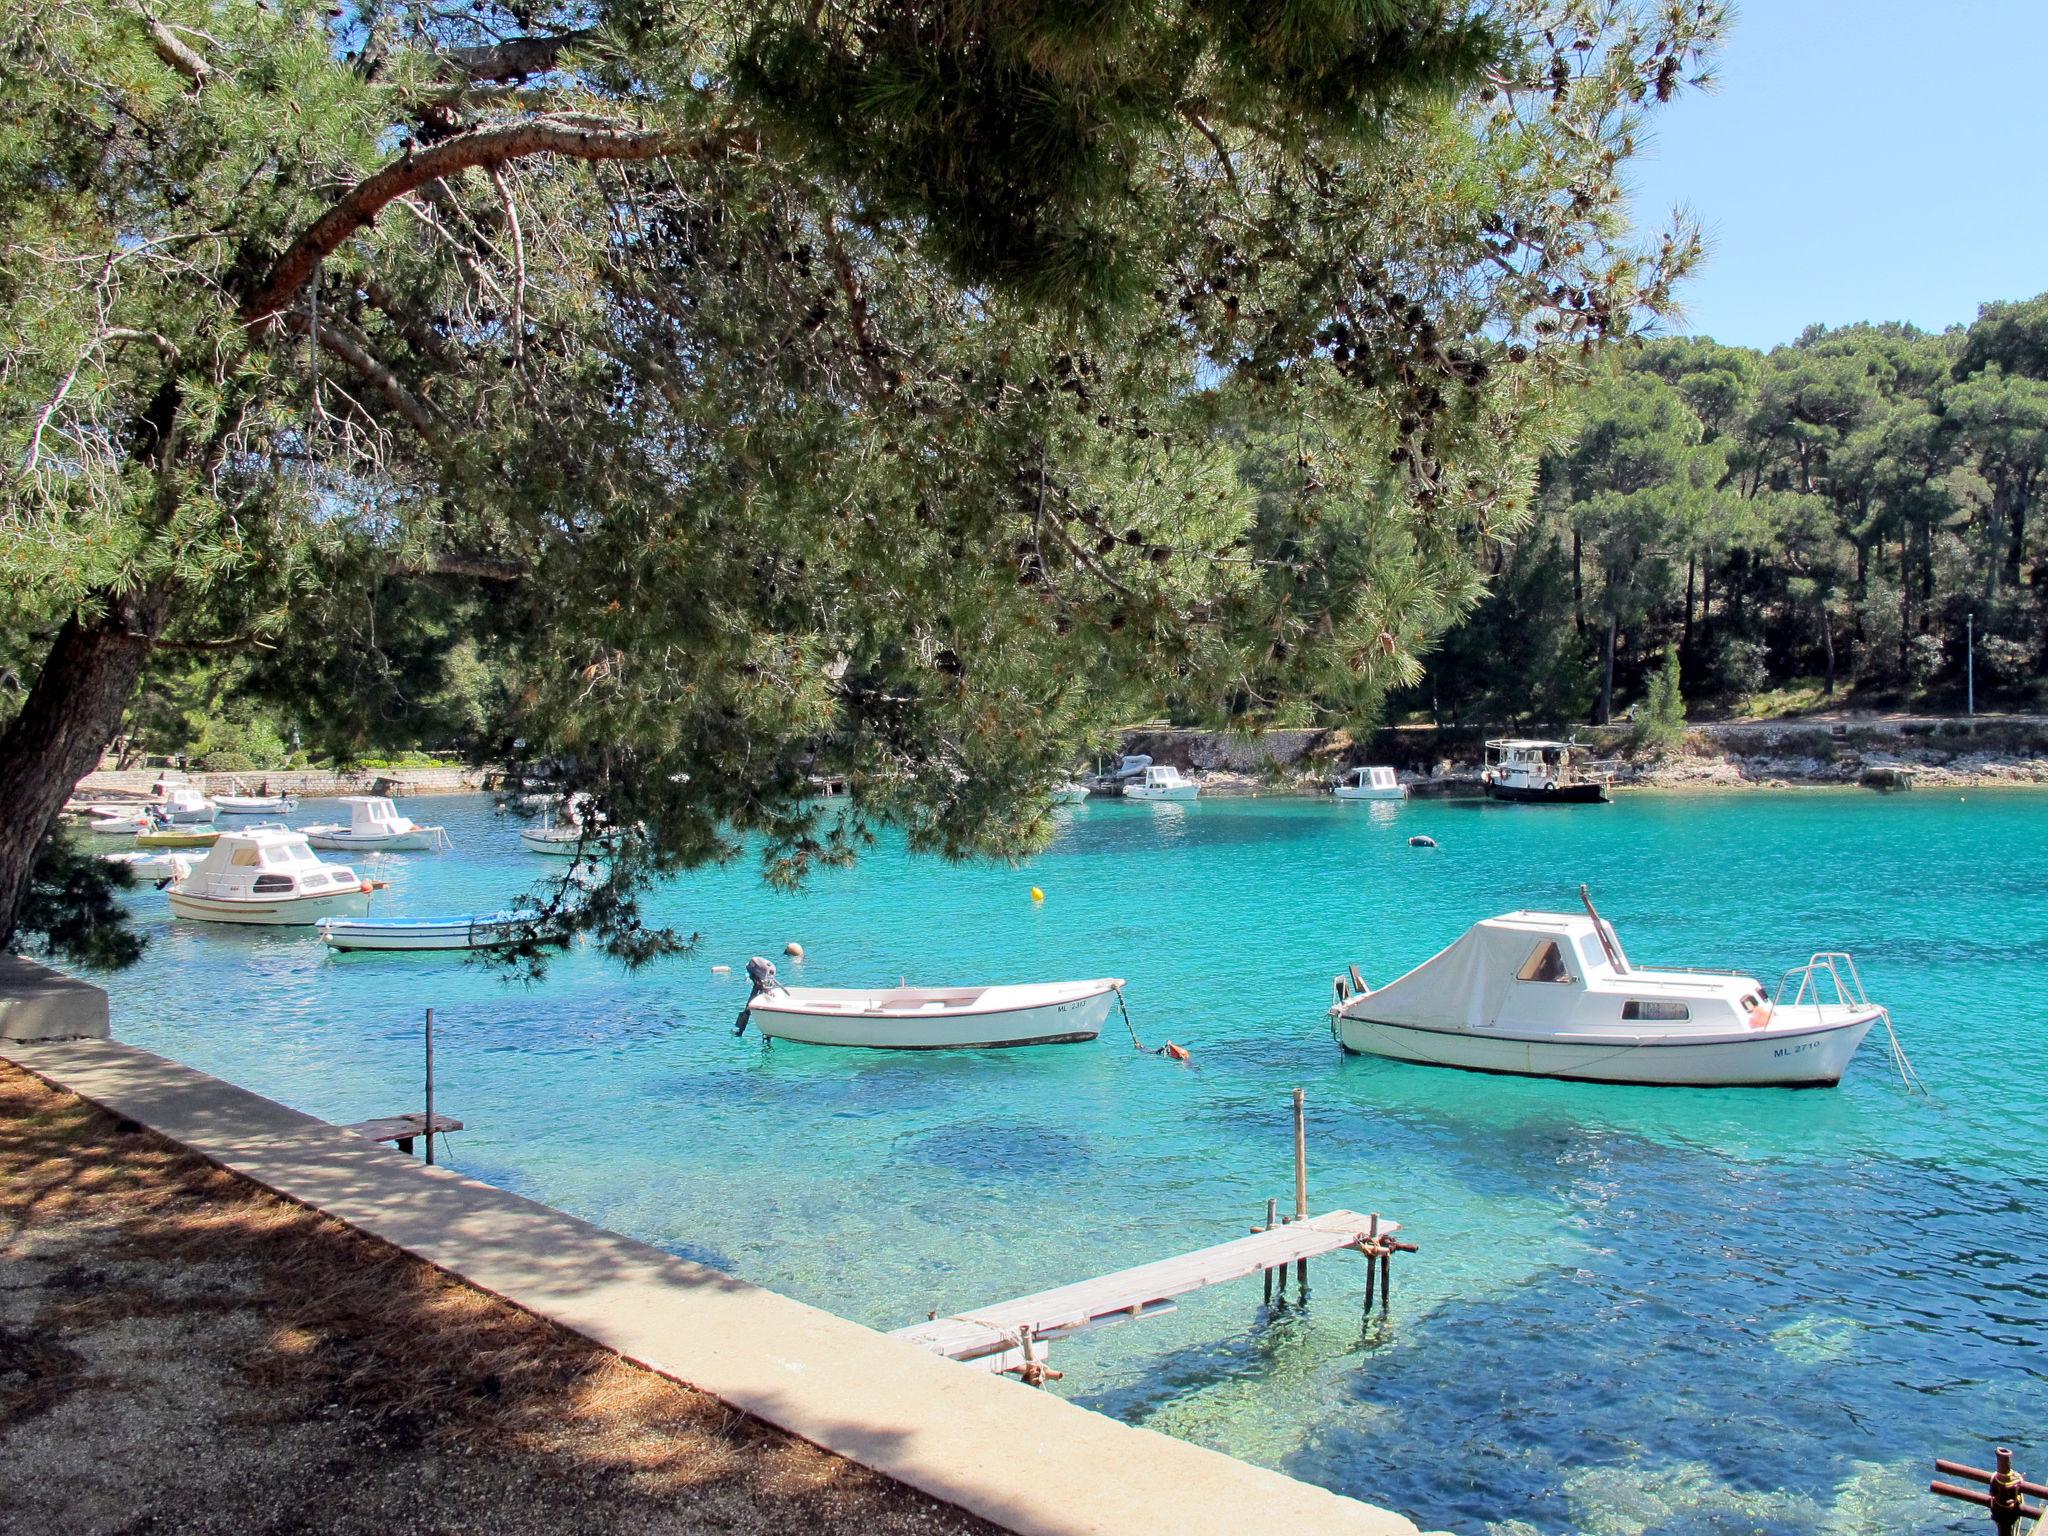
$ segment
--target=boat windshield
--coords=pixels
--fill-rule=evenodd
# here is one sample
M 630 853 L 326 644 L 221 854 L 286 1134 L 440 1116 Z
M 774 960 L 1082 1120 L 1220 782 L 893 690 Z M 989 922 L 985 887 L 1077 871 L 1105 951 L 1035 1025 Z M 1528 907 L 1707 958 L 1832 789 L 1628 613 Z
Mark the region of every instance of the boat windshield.
M 1529 982 L 1564 983 L 1573 980 L 1565 964 L 1558 943 L 1546 940 L 1533 952 L 1517 974 L 1517 980 Z

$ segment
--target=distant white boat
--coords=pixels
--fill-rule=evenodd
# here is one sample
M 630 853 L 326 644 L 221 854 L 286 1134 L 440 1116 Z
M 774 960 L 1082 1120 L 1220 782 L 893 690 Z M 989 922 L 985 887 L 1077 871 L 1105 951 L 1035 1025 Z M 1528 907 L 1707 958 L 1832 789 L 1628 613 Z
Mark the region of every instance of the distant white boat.
M 314 855 L 304 835 L 286 828 L 225 831 L 186 875 L 169 888 L 168 900 L 175 917 L 230 924 L 306 926 L 324 918 L 361 913 L 372 888 L 349 867 L 324 863 Z
M 186 784 L 166 784 L 155 806 L 158 815 L 164 820 L 175 823 L 204 823 L 212 820 L 214 813 L 214 802 L 197 788 Z
M 1097 1037 L 1124 983 L 1119 979 L 974 987 L 852 989 L 782 986 L 771 963 L 758 957 L 747 968 L 757 987 L 742 1013 L 741 1025 L 751 1021 L 765 1037 L 825 1045 L 893 1049 L 990 1048 L 1086 1041 Z
M 1399 782 L 1394 769 L 1386 766 L 1354 767 L 1336 783 L 1333 792 L 1338 800 L 1362 801 L 1405 800 L 1408 795 L 1407 787 Z
M 551 807 L 545 812 L 540 826 L 524 828 L 518 834 L 521 845 L 528 851 L 546 856 L 571 858 L 604 853 L 619 840 L 620 831 L 602 826 L 586 827 L 583 822 L 588 795 L 578 793 L 570 796 L 558 809 Z
M 1089 798 L 1090 792 L 1089 786 L 1075 782 L 1067 782 L 1054 787 L 1051 798 L 1055 804 L 1078 804 Z
M 212 798 L 219 814 L 230 815 L 273 814 L 288 813 L 297 808 L 296 798 L 286 794 L 264 795 L 237 795 L 217 794 Z
M 534 919 L 533 913 L 506 912 L 435 917 L 369 919 L 327 919 L 319 925 L 324 942 L 336 950 L 397 951 L 440 951 L 497 948 L 520 941 Z
M 1852 960 L 1846 954 L 1818 954 L 1782 979 L 1776 997 L 1754 978 L 1729 972 L 1637 969 L 1629 964 L 1613 931 L 1588 908 L 1587 916 L 1518 911 L 1477 923 L 1449 947 L 1385 987 L 1369 989 L 1356 970 L 1335 979 L 1331 1031 L 1347 1050 L 1407 1061 L 1491 1072 L 1632 1084 L 1714 1086 L 1820 1086 L 1836 1084 L 1869 1029 L 1886 1014 L 1866 999 Z
M 349 823 L 318 823 L 300 829 L 314 848 L 341 851 L 424 851 L 445 849 L 451 845 L 443 827 L 419 824 L 399 813 L 389 797 L 375 796 L 345 796 L 338 802 L 349 809 Z
M 1153 765 L 1145 767 L 1141 776 L 1125 784 L 1124 798 L 1148 801 L 1191 801 L 1199 796 L 1199 785 L 1183 776 L 1174 765 Z
M 132 836 L 155 825 L 148 806 L 120 807 L 103 805 L 88 807 L 83 811 L 85 829 L 96 834 L 114 836 Z

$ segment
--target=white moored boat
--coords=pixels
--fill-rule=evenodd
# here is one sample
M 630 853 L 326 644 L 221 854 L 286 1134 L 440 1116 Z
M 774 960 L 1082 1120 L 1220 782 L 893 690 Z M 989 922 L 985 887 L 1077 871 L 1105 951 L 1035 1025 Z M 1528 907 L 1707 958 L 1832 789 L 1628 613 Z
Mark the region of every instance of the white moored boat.
M 165 784 L 155 806 L 156 812 L 163 820 L 175 823 L 206 823 L 213 819 L 215 803 L 199 789 L 188 784 Z
M 244 815 L 289 813 L 297 808 L 296 798 L 286 794 L 267 794 L 249 795 L 217 794 L 212 798 L 217 812 L 224 815 Z
M 1394 769 L 1386 766 L 1354 767 L 1334 785 L 1333 793 L 1339 800 L 1364 801 L 1405 800 L 1408 794 L 1407 787 L 1399 782 Z
M 507 912 L 431 917 L 373 919 L 327 919 L 320 924 L 322 939 L 336 950 L 407 951 L 439 951 L 493 948 L 518 942 L 534 919 L 533 913 Z
M 1090 790 L 1087 785 L 1076 782 L 1066 782 L 1055 786 L 1052 792 L 1052 799 L 1055 804 L 1076 804 L 1089 799 Z
M 450 842 L 443 827 L 422 825 L 400 814 L 389 798 L 380 796 L 346 796 L 338 801 L 349 811 L 349 823 L 317 823 L 301 829 L 310 845 L 316 848 L 339 851 L 424 851 L 448 848 Z
M 314 855 L 303 833 L 279 828 L 225 831 L 185 877 L 169 888 L 168 899 L 174 916 L 193 920 L 254 925 L 312 925 L 324 918 L 361 913 L 372 888 L 349 867 L 324 863 Z
M 585 826 L 584 821 L 589 814 L 587 795 L 579 792 L 570 796 L 558 808 L 551 806 L 544 811 L 541 826 L 522 829 L 519 833 L 520 844 L 530 852 L 555 857 L 599 856 L 610 850 L 620 839 L 620 830 L 601 825 Z
M 183 879 L 197 861 L 199 855 L 148 851 L 105 852 L 99 856 L 109 864 L 127 868 L 138 881 L 156 883 Z
M 1755 978 L 1720 971 L 1636 969 L 1629 964 L 1611 927 L 1591 911 L 1584 915 L 1518 911 L 1477 923 L 1453 945 L 1379 990 L 1366 987 L 1356 968 L 1337 979 L 1330 1019 L 1333 1034 L 1346 1049 L 1410 1062 L 1597 1082 L 1707 1086 L 1822 1086 L 1836 1084 L 1866 1034 L 1886 1013 L 1866 1000 L 1852 960 L 1846 954 L 1818 954 L 1781 980 L 1775 996 Z
M 1200 788 L 1195 782 L 1182 776 L 1177 767 L 1170 765 L 1153 765 L 1145 768 L 1141 776 L 1126 783 L 1123 792 L 1125 798 L 1148 801 L 1188 801 L 1198 798 Z
M 757 957 L 747 965 L 756 989 L 741 1014 L 740 1027 L 751 1021 L 765 1037 L 825 1045 L 901 1049 L 988 1048 L 1084 1041 L 1097 1037 L 1124 983 L 1115 978 L 1053 983 L 941 988 L 894 987 L 873 990 L 782 986 L 772 963 Z

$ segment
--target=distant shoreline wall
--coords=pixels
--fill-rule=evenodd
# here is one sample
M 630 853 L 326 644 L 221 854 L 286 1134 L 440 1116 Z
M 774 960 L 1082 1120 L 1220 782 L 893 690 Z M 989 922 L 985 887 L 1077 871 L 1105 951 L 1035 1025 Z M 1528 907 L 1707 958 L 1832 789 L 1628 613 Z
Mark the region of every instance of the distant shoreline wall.
M 254 770 L 247 772 L 187 772 L 185 778 L 206 793 L 268 792 L 310 797 L 363 793 L 393 796 L 471 792 L 491 787 L 504 772 L 499 768 L 453 765 L 432 767 L 368 768 L 349 770 Z M 79 796 L 146 796 L 164 769 L 123 770 L 97 770 L 81 780 L 75 792 Z

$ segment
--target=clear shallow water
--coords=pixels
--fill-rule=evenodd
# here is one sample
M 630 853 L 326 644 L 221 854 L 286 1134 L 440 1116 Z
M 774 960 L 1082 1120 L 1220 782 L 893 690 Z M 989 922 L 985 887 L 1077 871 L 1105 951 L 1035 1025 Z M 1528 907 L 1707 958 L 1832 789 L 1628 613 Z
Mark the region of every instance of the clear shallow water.
M 791 897 L 766 890 L 750 863 L 686 876 L 658 904 L 663 918 L 705 935 L 699 953 L 630 976 L 579 950 L 529 989 L 446 955 L 330 957 L 315 937 L 171 922 L 157 893 L 131 898 L 156 940 L 142 965 L 113 981 L 118 1034 L 319 1115 L 345 1122 L 417 1103 L 420 1008 L 436 1007 L 440 1103 L 474 1128 L 453 1139 L 448 1160 L 481 1177 L 883 1328 L 1234 1237 L 1292 1182 L 1288 1089 L 1308 1090 L 1312 1205 L 1383 1210 L 1423 1246 L 1397 1266 L 1392 1319 L 1361 1323 L 1362 1263 L 1342 1255 L 1314 1265 L 1309 1307 L 1265 1314 L 1250 1282 L 1198 1294 L 1175 1315 L 1058 1344 L 1069 1397 L 1465 1533 L 1851 1533 L 1977 1527 L 1923 1492 L 1931 1459 L 2009 1442 L 2035 1477 L 2048 1467 L 2048 1023 L 2048 799 L 2019 793 L 1633 796 L 1612 807 L 1370 806 L 1288 799 L 1078 807 L 1054 847 L 1025 868 L 944 866 L 889 847 Z M 1850 947 L 1934 1094 L 1905 1098 L 1870 1042 L 1838 1091 L 1651 1090 L 1480 1076 L 1341 1056 L 1323 1021 L 1331 974 L 1354 959 L 1377 982 L 1421 960 L 1476 918 L 1523 905 L 1568 910 L 1586 879 L 1637 960 L 1743 966 L 1770 981 L 1815 948 Z M 732 1038 L 746 956 L 804 943 L 803 981 L 822 985 L 1126 976 L 1139 1032 L 1190 1044 L 1198 1071 L 1132 1052 L 1117 1023 L 1097 1044 L 1005 1053 L 848 1053 Z M 451 829 L 457 852 L 357 861 L 393 883 L 376 910 L 416 915 L 502 907 L 542 870 L 484 798 L 413 801 Z

